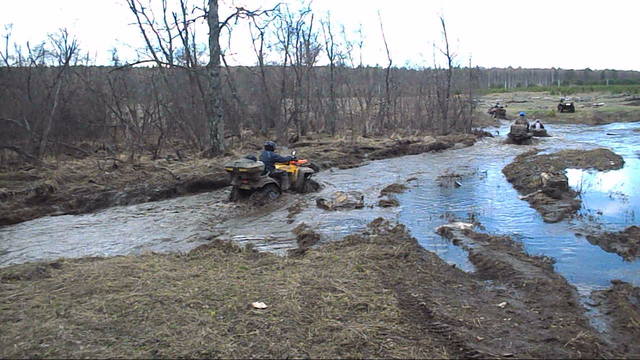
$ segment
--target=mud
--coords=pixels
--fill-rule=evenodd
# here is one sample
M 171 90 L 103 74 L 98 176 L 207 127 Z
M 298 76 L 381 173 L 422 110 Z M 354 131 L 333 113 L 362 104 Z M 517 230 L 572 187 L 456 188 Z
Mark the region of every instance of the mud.
M 108 168 L 98 167 L 94 164 L 95 159 L 84 159 L 71 163 L 59 165 L 55 168 L 37 169 L 26 169 L 0 174 L 0 192 L 4 193 L 3 200 L 0 204 L 0 226 L 13 224 L 49 215 L 82 214 L 114 206 L 129 205 L 162 200 L 219 189 L 228 185 L 228 176 L 222 168 L 207 161 L 191 168 L 187 162 L 160 162 L 141 164 L 124 164 Z M 23 175 L 34 174 L 28 178 Z M 173 165 L 173 170 L 167 169 Z
M 464 175 L 447 171 L 447 172 L 444 173 L 438 176 L 436 180 L 438 182 L 438 186 L 446 188 L 451 187 L 459 187 L 461 186 L 461 182 L 460 182 Z
M 379 200 L 378 202 L 378 206 L 383 207 L 396 207 L 400 205 L 400 203 L 398 199 L 393 196 L 386 196 L 388 197 Z
M 545 222 L 558 222 L 576 213 L 582 202 L 576 198 L 578 193 L 569 188 L 565 170 L 569 168 L 588 169 L 592 168 L 601 171 L 620 169 L 624 163 L 623 158 L 607 149 L 600 148 L 592 150 L 565 150 L 550 154 L 538 154 L 539 150 L 535 149 L 524 153 L 516 157 L 513 162 L 505 167 L 502 171 L 507 179 L 522 196 L 521 199 L 528 201 L 530 205 L 541 213 Z
M 349 191 L 345 192 L 341 191 L 337 191 L 327 197 L 320 197 L 316 199 L 316 205 L 320 208 L 328 211 L 332 211 L 350 209 L 360 209 L 364 207 L 364 196 L 361 192 L 355 191 Z
M 590 325 L 579 303 L 577 290 L 553 270 L 553 259 L 537 256 L 532 256 L 525 253 L 521 245 L 508 237 L 490 235 L 476 232 L 470 229 L 471 224 L 442 226 L 437 229 L 438 233 L 469 252 L 469 258 L 476 268 L 476 276 L 480 279 L 490 281 L 496 292 L 502 297 L 494 302 L 494 306 L 502 312 L 503 320 L 511 325 L 510 330 L 497 328 L 493 329 L 502 340 L 513 344 L 508 353 L 516 353 L 518 357 L 572 357 L 571 351 L 577 351 L 579 357 L 600 357 L 607 344 Z M 553 355 L 536 352 L 542 344 L 558 351 Z
M 46 276 L 11 276 L 28 265 L 17 265 L 0 269 L 0 358 L 126 357 L 307 358 L 487 358 L 491 357 L 540 358 L 607 358 L 629 356 L 619 344 L 607 345 L 589 325 L 575 299 L 575 291 L 553 272 L 548 260 L 527 256 L 511 239 L 454 230 L 451 236 L 465 244 L 474 244 L 473 257 L 479 272 L 468 273 L 447 264 L 434 253 L 424 250 L 403 226 L 377 219 L 364 231 L 318 247 L 313 246 L 298 257 L 281 257 L 241 248 L 228 242 L 214 241 L 187 254 L 153 254 L 107 258 L 64 260 L 55 268 L 43 263 L 32 268 L 45 267 Z M 258 311 L 248 305 L 255 301 L 263 301 L 268 308 Z M 309 229 L 301 226 L 299 234 L 306 239 Z
M 593 293 L 592 298 L 595 306 L 599 307 L 601 312 L 605 314 L 608 318 L 609 328 L 609 337 L 616 340 L 617 346 L 616 351 L 624 354 L 629 358 L 640 358 L 640 324 L 640 288 L 625 282 L 614 280 L 611 288 Z
M 402 193 L 408 189 L 406 185 L 397 183 L 395 183 L 387 186 L 380 191 L 380 197 L 387 196 L 393 194 L 397 194 Z
M 605 251 L 615 253 L 619 255 L 627 261 L 632 261 L 640 257 L 640 226 L 631 226 L 620 232 L 607 232 L 600 234 L 587 235 L 586 237 L 589 242 L 600 247 Z
M 18 169 L 4 169 L 0 175 L 0 226 L 14 224 L 48 215 L 83 214 L 114 206 L 138 204 L 215 190 L 228 186 L 228 175 L 221 165 L 231 159 L 258 152 L 260 148 L 248 146 L 223 157 L 210 159 L 200 158 L 162 159 L 158 160 L 142 159 L 136 163 L 129 163 L 116 157 L 110 158 L 95 157 L 48 163 L 39 168 L 28 165 Z M 321 139 L 304 143 L 297 143 L 290 146 L 298 151 L 298 156 L 310 160 L 321 169 L 333 167 L 345 168 L 361 166 L 370 160 L 381 159 L 463 146 L 471 146 L 482 133 L 475 134 L 461 134 L 435 137 L 429 136 L 391 139 L 387 138 L 359 138 L 353 142 L 336 139 Z
M 299 256 L 304 254 L 313 246 L 317 244 L 320 240 L 320 235 L 314 231 L 310 226 L 304 223 L 300 223 L 299 225 L 295 227 L 292 231 L 296 238 L 297 248 L 288 251 L 289 256 Z

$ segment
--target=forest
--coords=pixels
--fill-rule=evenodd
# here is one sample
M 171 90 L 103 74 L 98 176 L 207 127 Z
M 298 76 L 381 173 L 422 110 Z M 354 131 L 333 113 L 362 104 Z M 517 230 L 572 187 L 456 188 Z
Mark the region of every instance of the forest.
M 601 70 L 482 68 L 467 64 L 450 49 L 445 18 L 441 18 L 441 42 L 434 45 L 434 63 L 410 67 L 397 67 L 387 45 L 387 62 L 384 67 L 363 65 L 362 52 L 366 35 L 350 36 L 327 15 L 316 14 L 309 8 L 292 10 L 287 5 L 257 12 L 238 7 L 227 19 L 219 19 L 216 10 L 194 15 L 193 6 L 183 0 L 176 9 L 170 9 L 165 1 L 161 14 L 151 12 L 138 0 L 128 0 L 131 16 L 147 46 L 138 60 L 121 61 L 115 48 L 110 66 L 98 66 L 73 35 L 63 28 L 37 45 L 13 43 L 10 30 L 4 32 L 0 56 L 0 163 L 40 162 L 44 157 L 65 154 L 84 157 L 101 148 L 112 154 L 125 154 L 130 162 L 144 155 L 155 159 L 179 148 L 204 156 L 211 156 L 258 137 L 272 138 L 282 144 L 292 143 L 309 133 L 346 136 L 353 140 L 358 137 L 422 133 L 445 134 L 471 131 L 478 93 L 554 86 L 640 84 L 640 73 L 633 71 Z M 219 41 L 220 33 L 240 20 L 249 24 L 255 62 L 250 66 L 229 66 Z M 197 40 L 194 28 L 197 21 L 212 21 L 208 47 Z M 380 35 L 386 44 L 383 22 L 380 17 Z

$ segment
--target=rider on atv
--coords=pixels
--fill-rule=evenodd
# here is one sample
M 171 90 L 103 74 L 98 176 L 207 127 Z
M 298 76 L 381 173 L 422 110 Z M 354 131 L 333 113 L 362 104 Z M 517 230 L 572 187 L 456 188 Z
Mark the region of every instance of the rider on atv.
M 263 174 L 270 174 L 275 171 L 275 163 L 286 163 L 292 160 L 296 160 L 294 156 L 282 156 L 274 152 L 276 148 L 276 143 L 272 141 L 266 141 L 264 144 L 264 151 L 260 155 L 259 160 L 264 163 L 265 167 L 263 173 Z

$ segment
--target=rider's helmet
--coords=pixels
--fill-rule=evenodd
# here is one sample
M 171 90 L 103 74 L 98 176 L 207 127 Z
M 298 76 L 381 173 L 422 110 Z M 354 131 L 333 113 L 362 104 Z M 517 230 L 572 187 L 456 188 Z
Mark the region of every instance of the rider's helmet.
M 276 143 L 272 141 L 266 141 L 264 144 L 264 149 L 267 151 L 275 151 L 276 145 Z
M 527 114 L 523 111 L 519 113 L 519 116 L 524 116 Z

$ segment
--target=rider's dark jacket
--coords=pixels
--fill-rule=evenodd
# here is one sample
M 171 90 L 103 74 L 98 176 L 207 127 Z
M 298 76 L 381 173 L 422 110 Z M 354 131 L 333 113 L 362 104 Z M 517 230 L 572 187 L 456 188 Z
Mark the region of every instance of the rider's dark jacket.
M 275 170 L 275 163 L 285 163 L 295 159 L 293 156 L 282 156 L 272 151 L 264 150 L 260 155 L 259 160 L 265 164 L 265 169 L 263 174 L 269 173 Z

